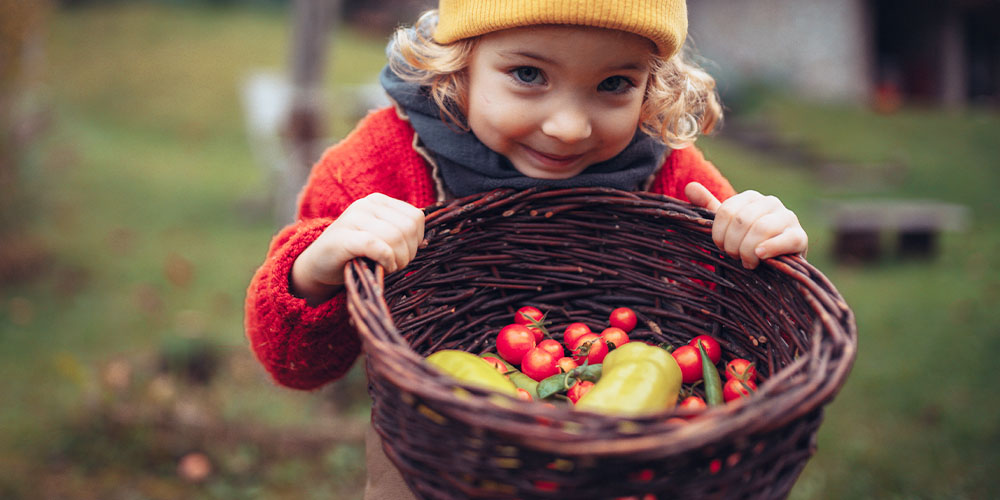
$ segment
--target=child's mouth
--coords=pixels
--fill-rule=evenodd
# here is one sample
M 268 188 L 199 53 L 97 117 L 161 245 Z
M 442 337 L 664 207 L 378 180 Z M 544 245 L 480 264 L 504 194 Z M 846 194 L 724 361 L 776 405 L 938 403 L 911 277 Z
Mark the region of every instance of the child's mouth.
M 540 163 L 546 166 L 553 167 L 563 167 L 571 165 L 582 157 L 582 154 L 568 155 L 554 155 L 540 152 L 528 146 L 524 146 L 525 150 Z

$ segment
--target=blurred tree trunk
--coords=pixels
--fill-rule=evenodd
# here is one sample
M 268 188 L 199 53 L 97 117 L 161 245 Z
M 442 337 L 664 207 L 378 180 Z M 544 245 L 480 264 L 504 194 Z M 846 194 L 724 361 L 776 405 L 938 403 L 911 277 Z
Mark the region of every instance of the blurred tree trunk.
M 31 274 L 33 265 L 39 261 L 39 253 L 24 235 L 33 210 L 29 205 L 31 198 L 26 191 L 21 173 L 24 168 L 25 151 L 40 131 L 39 113 L 31 109 L 31 101 L 41 70 L 44 27 L 50 11 L 49 0 L 0 0 L 0 284 Z
M 308 176 L 310 169 L 323 150 L 326 127 L 323 117 L 323 76 L 325 72 L 329 33 L 335 31 L 341 0 L 293 0 L 293 36 L 291 62 L 292 101 L 284 132 L 290 151 L 290 165 L 276 196 L 276 215 L 281 225 L 295 218 L 297 196 Z

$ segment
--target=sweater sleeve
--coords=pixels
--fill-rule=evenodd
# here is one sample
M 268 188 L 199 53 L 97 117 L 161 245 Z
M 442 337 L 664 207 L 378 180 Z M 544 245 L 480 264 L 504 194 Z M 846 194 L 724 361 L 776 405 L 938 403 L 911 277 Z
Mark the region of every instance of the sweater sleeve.
M 259 360 L 277 382 L 292 388 L 305 389 L 315 388 L 346 373 L 360 352 L 360 342 L 355 332 L 349 327 L 346 311 L 346 294 L 342 292 L 330 300 L 315 307 L 309 306 L 305 300 L 291 294 L 289 278 L 293 263 L 300 253 L 313 242 L 333 220 L 332 218 L 315 218 L 300 221 L 283 229 L 273 239 L 265 261 L 255 274 L 248 289 L 245 307 L 245 329 L 251 348 Z
M 693 145 L 680 149 L 673 150 L 666 160 L 650 186 L 651 191 L 663 194 L 685 201 L 689 201 L 684 193 L 684 189 L 687 184 L 694 181 L 701 183 L 721 201 L 733 196 L 736 192 L 730 183 L 711 162 L 704 158 L 703 154 Z
M 244 327 L 251 349 L 276 382 L 291 388 L 314 389 L 345 374 L 360 354 L 362 345 L 357 333 L 349 321 L 346 292 L 342 291 L 330 300 L 314 307 L 291 293 L 289 280 L 293 262 L 352 202 L 374 192 L 380 192 L 420 207 L 434 202 L 434 187 L 426 165 L 414 150 L 412 128 L 389 107 L 367 116 L 347 138 L 327 150 L 313 168 L 300 196 L 297 220 L 277 233 L 272 240 L 264 262 L 255 273 L 246 292 Z

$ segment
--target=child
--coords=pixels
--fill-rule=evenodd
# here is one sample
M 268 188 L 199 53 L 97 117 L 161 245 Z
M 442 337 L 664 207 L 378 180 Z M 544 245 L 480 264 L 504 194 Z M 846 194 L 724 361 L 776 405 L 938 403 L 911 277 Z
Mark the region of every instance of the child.
M 279 232 L 249 288 L 246 306 L 246 329 L 253 351 L 275 379 L 285 386 L 309 390 L 344 375 L 359 355 L 361 344 L 348 319 L 343 283 L 345 263 L 358 256 L 370 257 L 391 272 L 404 268 L 414 257 L 423 235 L 423 207 L 442 199 L 506 187 L 602 185 L 631 190 L 643 189 L 673 196 L 717 212 L 712 237 L 719 247 L 751 269 L 765 258 L 806 251 L 807 238 L 795 215 L 775 199 L 752 191 L 736 194 L 726 179 L 691 145 L 699 132 L 708 132 L 722 116 L 711 77 L 685 61 L 680 51 L 687 31 L 685 0 L 598 0 L 505 2 L 501 0 L 440 0 L 439 9 L 423 15 L 414 27 L 398 30 L 389 48 L 389 65 L 380 78 L 395 106 L 370 113 L 347 138 L 324 153 L 301 194 L 298 221 Z M 367 498 L 411 498 L 398 472 L 384 456 L 376 434 L 369 432 Z

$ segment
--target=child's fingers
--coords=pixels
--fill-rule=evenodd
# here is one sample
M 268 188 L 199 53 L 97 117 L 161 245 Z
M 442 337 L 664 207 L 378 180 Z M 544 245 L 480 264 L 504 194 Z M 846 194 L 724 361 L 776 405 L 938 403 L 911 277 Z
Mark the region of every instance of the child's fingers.
M 731 256 L 736 258 L 739 245 L 730 243 L 730 248 L 726 249 L 727 238 L 731 230 L 730 226 L 741 212 L 761 195 L 754 191 L 746 191 L 733 196 L 728 199 L 717 208 L 713 226 L 712 234 L 713 240 L 717 246 Z M 741 234 L 745 234 L 744 230 Z
M 374 214 L 377 218 L 389 224 L 398 230 L 402 243 L 407 249 L 407 260 L 401 264 L 404 265 L 414 258 L 424 235 L 424 216 L 422 211 L 404 202 L 398 202 L 402 205 L 394 205 Z
M 392 250 L 393 266 L 384 266 L 389 270 L 394 271 L 402 268 L 410 261 L 411 255 L 415 253 L 418 242 L 412 241 L 412 237 L 399 227 L 399 220 L 384 220 L 375 214 L 361 226 L 356 229 L 362 232 L 370 234 L 374 238 L 383 242 Z
M 340 245 L 346 253 L 353 257 L 367 257 L 382 265 L 389 272 L 393 272 L 400 268 L 398 252 L 384 239 L 372 232 L 353 229 L 344 231 L 341 235 Z
M 730 256 L 743 258 L 745 265 L 756 266 L 756 259 L 753 252 L 754 247 L 760 242 L 781 232 L 785 227 L 780 217 L 774 217 L 775 213 L 784 209 L 779 200 L 773 197 L 762 197 L 754 199 L 749 196 L 750 200 L 733 212 L 725 229 L 723 248 Z M 728 200 L 725 208 L 719 210 L 728 213 Z
M 407 258 L 400 262 L 400 267 L 404 266 L 415 257 L 418 247 L 424 236 L 424 215 L 423 211 L 406 202 L 389 197 L 378 192 L 365 198 L 373 205 L 370 212 L 374 217 L 391 225 L 399 231 L 398 235 L 385 232 L 384 236 L 394 238 L 401 237 L 401 240 L 392 239 L 388 242 L 394 246 L 405 245 Z M 366 226 L 359 226 L 363 230 Z
M 743 237 L 739 245 L 738 254 L 745 268 L 752 269 L 759 265 L 761 258 L 757 253 L 762 243 L 773 237 L 782 233 L 788 226 L 789 219 L 788 214 L 781 212 L 776 213 L 766 213 L 758 217 Z
M 692 204 L 715 212 L 721 204 L 717 198 L 706 188 L 700 182 L 690 182 L 685 187 L 685 195 Z
M 415 253 L 419 242 L 414 240 L 413 228 L 409 226 L 405 220 L 387 217 L 388 214 L 373 214 L 372 220 L 358 229 L 370 232 L 388 244 L 394 250 L 396 265 L 400 268 L 406 265 Z
M 808 249 L 808 237 L 802 226 L 797 226 L 787 228 L 779 234 L 760 243 L 755 249 L 756 256 L 761 260 L 788 254 L 802 254 Z

